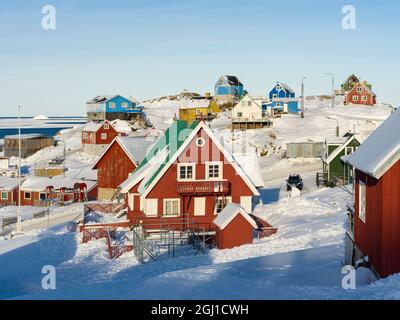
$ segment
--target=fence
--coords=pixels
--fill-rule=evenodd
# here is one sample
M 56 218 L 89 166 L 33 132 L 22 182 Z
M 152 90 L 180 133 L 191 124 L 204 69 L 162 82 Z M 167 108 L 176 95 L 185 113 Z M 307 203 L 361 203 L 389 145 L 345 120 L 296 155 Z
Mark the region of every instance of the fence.
M 18 219 L 17 215 L 12 217 L 0 217 L 0 230 L 4 230 L 4 228 L 13 224 L 17 223 Z M 34 213 L 32 217 L 33 219 L 40 218 L 49 214 L 49 209 L 47 209 Z

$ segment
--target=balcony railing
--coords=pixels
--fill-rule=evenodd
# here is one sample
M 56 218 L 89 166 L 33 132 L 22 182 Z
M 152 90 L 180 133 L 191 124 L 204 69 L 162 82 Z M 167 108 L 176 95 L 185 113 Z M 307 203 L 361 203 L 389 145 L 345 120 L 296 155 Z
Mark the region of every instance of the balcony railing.
M 196 194 L 200 195 L 200 194 L 204 195 L 209 194 L 227 194 L 230 190 L 230 182 L 226 181 L 192 181 L 188 182 L 178 182 L 177 187 L 177 192 L 181 194 Z

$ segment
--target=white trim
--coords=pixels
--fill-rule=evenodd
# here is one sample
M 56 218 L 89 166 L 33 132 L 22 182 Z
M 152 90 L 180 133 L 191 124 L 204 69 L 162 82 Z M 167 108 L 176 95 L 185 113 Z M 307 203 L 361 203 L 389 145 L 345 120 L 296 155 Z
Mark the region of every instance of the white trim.
M 361 180 L 359 180 L 359 198 L 358 213 L 360 220 L 364 223 L 366 223 L 366 184 Z
M 105 130 L 109 130 L 110 126 L 111 125 L 107 122 L 104 122 L 103 127 Z
M 196 179 L 196 164 L 194 163 L 178 163 L 177 170 L 177 181 L 195 181 Z M 181 167 L 192 167 L 192 178 L 181 178 L 180 175 L 180 171 Z
M 128 206 L 130 210 L 134 210 L 134 200 L 135 194 L 133 193 L 128 193 Z
M 232 156 L 221 144 L 208 126 L 202 121 L 200 121 L 197 127 L 190 134 L 186 139 L 186 140 L 177 151 L 174 155 L 159 173 L 157 177 L 155 177 L 150 185 L 146 189 L 143 194 L 144 197 L 148 195 L 149 193 L 154 187 L 165 173 L 177 159 L 181 154 L 193 140 L 197 135 L 197 134 L 201 128 L 207 133 L 209 137 L 221 152 L 224 156 L 227 162 L 232 165 L 234 169 L 241 177 L 249 188 L 253 193 L 253 195 L 260 195 L 257 189 L 250 179 L 245 173 L 241 167 L 234 161 Z M 131 189 L 134 185 L 130 187 Z
M 107 140 L 107 133 L 101 133 L 101 140 Z
M 241 206 L 237 204 L 232 204 L 228 207 L 235 206 L 236 208 L 229 217 L 229 218 L 225 220 L 221 223 L 218 221 L 220 217 L 218 217 L 212 222 L 221 230 L 225 229 L 238 214 L 241 214 L 249 223 L 252 227 L 256 229 L 257 225 L 253 218 L 251 218 L 247 211 Z M 231 208 L 227 208 L 227 207 L 223 210 L 228 209 L 226 210 L 231 210 Z M 220 213 L 223 214 L 223 211 Z
M 357 139 L 356 135 L 353 135 L 352 137 L 347 140 L 344 144 L 338 146 L 328 157 L 325 161 L 328 164 L 336 158 L 353 140 L 356 140 L 360 145 L 361 143 L 361 141 Z M 334 144 L 327 144 L 327 148 L 330 145 L 336 145 Z
M 32 200 L 32 192 L 28 191 L 24 191 L 22 190 L 20 191 L 24 192 L 24 199 L 27 200 Z M 26 194 L 29 194 L 29 198 L 26 197 Z
M 196 144 L 198 147 L 202 147 L 205 146 L 205 139 L 201 137 L 196 139 Z M 200 142 L 200 141 L 202 141 L 201 145 Z
M 206 197 L 195 197 L 194 200 L 194 216 L 205 216 L 206 214 Z
M 206 180 L 209 181 L 219 181 L 223 179 L 223 162 L 221 161 L 210 161 L 205 163 L 206 176 Z M 218 165 L 219 168 L 218 173 L 218 177 L 209 177 L 209 168 L 212 164 L 214 166 Z
M 181 203 L 180 198 L 164 198 L 163 201 L 163 211 L 162 216 L 165 217 L 175 217 L 180 216 L 181 212 Z M 178 213 L 176 213 L 168 215 L 166 213 L 166 202 L 172 202 L 170 201 L 178 202 Z

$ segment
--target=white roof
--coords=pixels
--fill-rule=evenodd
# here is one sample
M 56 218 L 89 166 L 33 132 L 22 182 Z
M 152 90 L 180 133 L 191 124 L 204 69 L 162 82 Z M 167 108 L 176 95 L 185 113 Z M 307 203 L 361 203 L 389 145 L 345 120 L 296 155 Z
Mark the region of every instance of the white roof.
M 233 219 L 239 214 L 241 214 L 249 223 L 249 224 L 253 226 L 253 228 L 257 228 L 257 225 L 254 219 L 250 217 L 250 216 L 243 207 L 238 204 L 234 203 L 229 203 L 218 215 L 217 217 L 213 222 L 218 228 L 222 230 L 226 228 Z
M 0 177 L 0 190 L 6 191 L 10 191 L 18 187 L 18 178 L 4 177 Z
M 55 177 L 51 178 L 41 177 L 30 177 L 25 180 L 21 186 L 21 190 L 36 191 L 44 191 L 47 187 L 52 186 L 55 190 L 62 188 L 72 189 L 76 183 L 85 183 L 88 189 L 91 190 L 97 183 L 97 181 L 87 180 L 82 180 L 74 179 L 67 177 Z
M 124 136 L 126 137 L 119 137 L 117 138 L 119 141 L 121 145 L 131 158 L 140 163 L 146 156 L 148 149 L 154 144 L 155 140 L 150 138 Z
M 288 84 L 283 82 L 278 82 L 279 85 L 287 91 L 291 93 L 295 93 L 294 92 Z
M 399 133 L 400 123 L 400 110 L 397 110 L 375 130 L 357 150 L 346 159 L 353 167 L 369 175 L 378 179 L 382 177 L 392 166 L 400 160 L 400 137 Z
M 97 132 L 103 125 L 103 123 L 90 122 L 88 123 L 87 123 L 85 127 L 81 130 L 83 131 L 88 132 Z
M 250 179 L 257 188 L 264 188 L 264 181 L 261 175 L 261 170 L 257 156 L 258 155 L 254 152 L 249 152 L 245 153 L 236 153 L 232 155 L 234 159 L 239 165 L 245 173 Z

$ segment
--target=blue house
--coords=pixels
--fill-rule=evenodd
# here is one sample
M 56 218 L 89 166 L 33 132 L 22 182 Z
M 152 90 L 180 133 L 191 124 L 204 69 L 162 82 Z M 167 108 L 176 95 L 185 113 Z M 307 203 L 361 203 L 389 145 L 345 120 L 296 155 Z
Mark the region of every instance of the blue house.
M 219 78 L 217 83 L 215 85 L 215 96 L 220 99 L 220 100 L 224 98 L 228 100 L 229 100 L 236 97 L 242 97 L 244 94 L 244 86 L 236 76 L 224 75 Z
M 87 115 L 88 121 L 102 121 L 106 119 L 111 121 L 117 119 L 125 120 L 129 120 L 138 118 L 142 117 L 143 107 L 137 105 L 135 102 L 120 95 L 116 95 L 110 96 L 102 95 L 98 96 L 87 102 Z
M 264 107 L 273 115 L 279 113 L 291 113 L 295 114 L 299 113 L 298 100 L 296 97 L 295 92 L 285 83 L 281 82 L 277 82 L 277 83 L 269 93 L 268 96 L 268 100 L 264 103 Z

